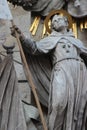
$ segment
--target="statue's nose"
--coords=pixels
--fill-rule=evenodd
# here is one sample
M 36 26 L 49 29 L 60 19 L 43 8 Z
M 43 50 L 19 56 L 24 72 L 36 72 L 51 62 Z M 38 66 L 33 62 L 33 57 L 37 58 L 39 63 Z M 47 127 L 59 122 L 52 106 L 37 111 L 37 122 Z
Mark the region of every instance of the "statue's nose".
M 69 53 L 70 51 L 70 45 L 66 45 L 65 49 L 66 47 L 66 52 Z

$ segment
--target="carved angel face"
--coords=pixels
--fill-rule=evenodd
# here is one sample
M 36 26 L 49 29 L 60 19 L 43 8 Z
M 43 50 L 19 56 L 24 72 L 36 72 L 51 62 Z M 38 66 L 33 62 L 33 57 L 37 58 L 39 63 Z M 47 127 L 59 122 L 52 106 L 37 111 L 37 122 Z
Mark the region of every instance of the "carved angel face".
M 80 5 L 80 0 L 74 0 L 74 7 L 79 7 Z

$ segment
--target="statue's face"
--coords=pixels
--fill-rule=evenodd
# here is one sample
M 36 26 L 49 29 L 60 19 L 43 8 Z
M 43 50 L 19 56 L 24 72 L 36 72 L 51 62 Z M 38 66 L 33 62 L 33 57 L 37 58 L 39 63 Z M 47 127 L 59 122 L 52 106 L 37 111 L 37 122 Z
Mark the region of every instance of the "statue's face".
M 68 22 L 66 18 L 65 17 L 56 15 L 56 17 L 55 15 L 52 21 L 53 27 L 55 30 L 60 30 L 64 28 L 64 27 L 68 27 Z

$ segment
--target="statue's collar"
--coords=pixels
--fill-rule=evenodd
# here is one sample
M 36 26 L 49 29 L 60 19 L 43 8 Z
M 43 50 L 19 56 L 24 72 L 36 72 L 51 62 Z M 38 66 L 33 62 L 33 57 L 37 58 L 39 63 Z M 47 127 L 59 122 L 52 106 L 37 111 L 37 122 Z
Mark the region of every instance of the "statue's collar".
M 57 37 L 55 36 L 59 37 L 63 36 L 64 37 L 65 36 L 70 37 L 74 37 L 73 33 L 70 31 L 68 33 L 68 31 L 65 33 L 60 33 L 56 31 L 53 31 L 50 35 L 50 36 L 54 37 L 52 36 Z

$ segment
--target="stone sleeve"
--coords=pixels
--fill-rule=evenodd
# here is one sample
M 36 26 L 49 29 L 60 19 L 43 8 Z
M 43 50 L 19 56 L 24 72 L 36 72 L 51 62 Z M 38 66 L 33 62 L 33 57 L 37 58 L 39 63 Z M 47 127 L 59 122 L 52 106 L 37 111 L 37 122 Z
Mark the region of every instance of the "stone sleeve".
M 28 53 L 31 54 L 38 55 L 40 53 L 37 48 L 36 42 L 31 39 L 23 38 L 21 39 L 20 37 L 20 40 L 22 44 L 23 49 Z

